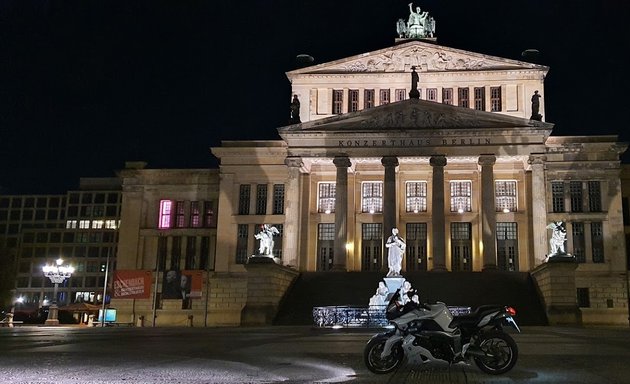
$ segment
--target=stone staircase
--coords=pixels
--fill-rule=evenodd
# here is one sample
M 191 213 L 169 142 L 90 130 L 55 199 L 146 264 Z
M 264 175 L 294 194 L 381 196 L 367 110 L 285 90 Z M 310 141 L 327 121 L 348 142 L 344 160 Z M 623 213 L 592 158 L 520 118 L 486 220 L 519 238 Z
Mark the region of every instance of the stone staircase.
M 413 287 L 419 290 L 421 300 L 425 302 L 441 301 L 450 306 L 468 306 L 474 308 L 480 305 L 489 304 L 511 305 L 517 310 L 516 320 L 519 325 L 547 325 L 547 319 L 543 305 L 530 274 L 525 272 L 500 272 L 404 272 L 403 277 L 412 283 Z M 313 325 L 312 308 L 318 306 L 367 306 L 370 298 L 375 292 L 379 282 L 386 275 L 382 272 L 306 272 L 301 274 L 290 288 L 281 303 L 273 324 L 281 325 Z

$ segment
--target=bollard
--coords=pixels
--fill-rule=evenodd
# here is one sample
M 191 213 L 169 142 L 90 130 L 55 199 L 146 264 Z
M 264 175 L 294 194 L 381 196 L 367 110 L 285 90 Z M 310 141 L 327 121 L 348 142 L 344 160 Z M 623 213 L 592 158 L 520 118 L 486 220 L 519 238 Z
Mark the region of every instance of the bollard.
M 140 327 L 144 327 L 144 323 L 145 317 L 142 315 L 138 317 L 137 322 L 137 326 Z
M 191 314 L 192 315 L 188 315 L 188 325 L 189 327 L 193 327 L 193 315 Z
M 90 314 L 88 317 L 88 321 L 87 326 L 89 327 L 93 327 L 94 325 L 94 316 L 95 316 L 94 314 Z
M 7 312 L 8 327 L 14 327 L 13 320 L 14 314 L 10 312 L 8 314 Z

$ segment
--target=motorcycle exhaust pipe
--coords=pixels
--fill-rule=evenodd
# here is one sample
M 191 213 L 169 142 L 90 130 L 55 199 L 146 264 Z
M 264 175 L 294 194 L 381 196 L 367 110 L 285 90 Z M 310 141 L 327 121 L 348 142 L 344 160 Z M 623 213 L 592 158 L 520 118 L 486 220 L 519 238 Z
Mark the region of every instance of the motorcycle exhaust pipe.
M 481 350 L 481 349 L 474 348 L 470 348 L 466 351 L 466 355 L 469 356 L 473 355 L 472 356 L 488 358 L 493 358 L 493 355 L 488 354 Z

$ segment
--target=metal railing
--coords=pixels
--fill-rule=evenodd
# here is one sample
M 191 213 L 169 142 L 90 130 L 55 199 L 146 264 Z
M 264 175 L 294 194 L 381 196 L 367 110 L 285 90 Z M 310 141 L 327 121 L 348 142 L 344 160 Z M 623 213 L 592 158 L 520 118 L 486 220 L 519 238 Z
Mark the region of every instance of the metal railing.
M 335 327 L 354 328 L 363 328 L 384 327 L 389 324 L 385 312 L 387 305 L 381 306 L 371 306 L 367 307 L 349 306 L 335 306 L 313 307 L 313 322 L 316 327 L 325 328 Z M 461 316 L 470 313 L 471 307 L 448 306 L 448 310 L 455 316 Z

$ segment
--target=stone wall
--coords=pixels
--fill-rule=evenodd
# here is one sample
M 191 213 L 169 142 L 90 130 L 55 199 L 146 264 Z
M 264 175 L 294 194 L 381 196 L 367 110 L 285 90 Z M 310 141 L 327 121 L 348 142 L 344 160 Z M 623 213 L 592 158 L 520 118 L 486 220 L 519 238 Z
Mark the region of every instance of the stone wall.
M 603 325 L 628 325 L 629 321 L 626 275 L 613 276 L 589 275 L 583 276 L 579 274 L 576 278 L 576 288 L 588 288 L 590 305 L 589 307 L 580 308 L 584 324 Z
M 548 320 L 550 325 L 569 324 L 582 324 L 581 314 L 577 306 L 575 278 L 575 271 L 577 264 L 572 258 L 567 260 L 556 262 L 549 261 L 538 266 L 531 272 L 544 304 Z
M 251 263 L 246 265 L 248 273 L 247 298 L 247 304 L 243 310 L 241 321 L 241 325 L 271 325 L 277 313 L 279 305 L 286 293 L 288 289 L 297 277 L 299 273 L 293 269 L 272 263 Z

